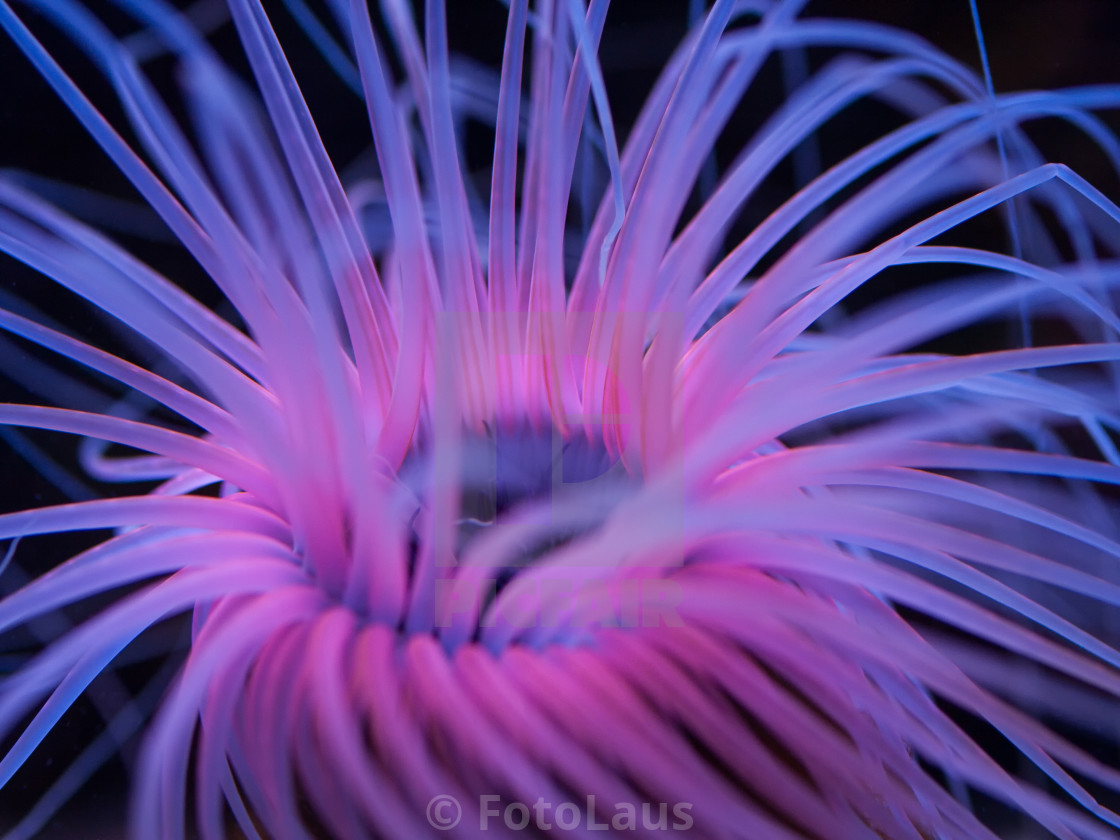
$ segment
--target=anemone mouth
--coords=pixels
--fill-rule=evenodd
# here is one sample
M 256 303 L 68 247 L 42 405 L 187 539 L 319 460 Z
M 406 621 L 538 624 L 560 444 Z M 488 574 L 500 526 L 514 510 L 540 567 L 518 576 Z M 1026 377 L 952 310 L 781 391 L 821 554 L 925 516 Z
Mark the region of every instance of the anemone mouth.
M 480 527 L 491 526 L 523 504 L 546 503 L 554 497 L 579 492 L 597 483 L 603 485 L 604 495 L 612 489 L 620 499 L 626 494 L 626 488 L 640 482 L 640 477 L 633 475 L 617 454 L 610 451 L 600 435 L 580 427 L 559 430 L 547 422 L 539 424 L 521 423 L 493 423 L 480 435 L 464 434 L 459 442 L 459 474 L 456 482 L 460 495 L 460 508 L 464 520 L 474 522 Z M 398 472 L 399 481 L 418 497 L 422 496 L 432 468 L 432 440 L 422 440 L 410 450 Z
M 324 560 L 293 541 L 290 524 L 283 539 L 291 548 L 291 562 L 305 569 L 310 579 L 333 602 L 352 610 L 361 621 L 381 623 L 407 635 L 417 632 L 453 636 L 451 647 L 467 640 L 479 641 L 484 628 L 504 620 L 486 613 L 512 609 L 522 622 L 538 620 L 543 606 L 534 595 L 516 609 L 503 603 L 510 589 L 564 586 L 579 588 L 581 580 L 590 585 L 596 576 L 589 571 L 608 572 L 620 558 L 607 558 L 602 564 L 584 557 L 576 566 L 564 567 L 562 551 L 599 532 L 617 508 L 641 493 L 642 479 L 594 430 L 573 424 L 561 430 L 547 422 L 485 423 L 480 433 L 462 427 L 440 442 L 420 434 L 397 469 L 378 474 L 383 492 L 379 497 L 381 521 L 391 523 L 405 548 L 398 558 L 404 570 L 402 608 L 389 616 L 370 607 L 377 598 L 359 590 L 362 585 L 379 586 L 369 575 L 382 559 L 358 552 L 355 520 L 361 520 L 363 503 L 353 503 L 349 521 L 339 520 L 343 533 L 337 544 L 344 547 L 343 574 L 329 583 L 318 570 Z M 442 525 L 442 554 L 432 556 L 433 529 Z M 441 520 L 447 511 L 438 509 L 440 495 L 454 499 L 452 518 Z M 665 568 L 653 565 L 645 577 L 658 577 Z M 450 628 L 448 610 L 461 613 Z M 241 501 L 258 504 L 249 493 Z
M 641 481 L 593 430 L 574 426 L 561 430 L 544 423 L 490 423 L 481 434 L 463 430 L 455 442 L 457 464 L 450 480 L 436 464 L 435 442 L 421 438 L 409 451 L 395 476 L 399 502 L 393 511 L 410 528 L 407 579 L 411 609 L 396 622 L 397 630 L 406 635 L 417 631 L 456 638 L 446 642 L 450 649 L 464 641 L 481 642 L 485 628 L 492 628 L 513 613 L 525 628 L 544 619 L 541 587 L 564 590 L 568 603 L 563 612 L 570 618 L 582 577 L 590 589 L 594 578 L 555 563 L 560 550 L 596 533 L 610 518 L 613 510 L 640 491 Z M 434 574 L 423 569 L 422 547 L 431 512 L 429 501 L 433 487 L 451 482 L 457 502 L 451 549 Z M 552 616 L 555 643 L 566 643 L 582 637 L 583 631 L 562 632 L 560 615 Z M 599 621 L 615 627 L 623 619 L 616 602 Z M 516 605 L 506 604 L 507 590 L 524 588 Z M 433 609 L 436 615 L 426 620 L 416 617 L 415 610 Z M 618 593 L 595 595 L 588 592 L 581 599 L 618 598 Z M 646 577 L 660 577 L 664 571 L 653 568 Z M 640 627 L 640 615 L 624 619 Z M 472 619 L 467 628 L 460 624 L 465 614 Z M 425 598 L 423 587 L 436 590 Z

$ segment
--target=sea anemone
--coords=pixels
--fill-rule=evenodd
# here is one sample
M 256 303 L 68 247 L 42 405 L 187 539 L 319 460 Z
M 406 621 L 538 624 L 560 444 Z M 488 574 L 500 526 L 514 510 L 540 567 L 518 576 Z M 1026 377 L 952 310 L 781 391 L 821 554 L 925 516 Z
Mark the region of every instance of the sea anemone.
M 1100 114 L 1120 107 L 1120 86 L 1009 94 L 914 34 L 866 22 L 806 16 L 798 0 L 727 0 L 691 5 L 691 24 L 630 123 L 599 60 L 606 0 L 508 0 L 500 69 L 452 56 L 445 3 L 349 0 L 285 5 L 362 108 L 347 135 L 374 144 L 339 174 L 273 25 L 260 0 L 197 3 L 180 12 L 161 0 L 116 0 L 99 11 L 77 0 L 0 0 L 0 25 L 153 212 L 18 171 L 0 178 L 0 244 L 15 282 L 0 292 L 3 368 L 20 399 L 0 405 L 4 441 L 42 480 L 1 517 L 2 562 L 0 722 L 6 837 L 32 838 L 94 772 L 144 731 L 131 774 L 132 837 L 387 838 L 690 833 L 701 838 L 992 838 L 1026 830 L 1067 838 L 1118 838 L 1118 508 L 1120 210 L 1106 194 L 1120 171 L 1120 141 Z M 80 711 L 102 715 L 106 728 L 68 752 L 48 784 L 33 767 Z M 1067 129 L 1100 185 L 1040 151 L 1036 122 Z M 57 433 L 81 438 L 79 479 Z

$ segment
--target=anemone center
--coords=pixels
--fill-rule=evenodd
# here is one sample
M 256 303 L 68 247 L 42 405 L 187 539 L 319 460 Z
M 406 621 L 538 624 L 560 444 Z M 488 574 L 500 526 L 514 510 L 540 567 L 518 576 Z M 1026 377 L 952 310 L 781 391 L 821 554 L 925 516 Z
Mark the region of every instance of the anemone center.
M 529 576 L 547 577 L 563 573 L 562 559 L 556 552 L 596 531 L 617 504 L 637 483 L 620 458 L 599 439 L 578 428 L 562 433 L 550 427 L 536 428 L 526 425 L 467 436 L 460 441 L 455 532 L 455 564 L 429 575 L 422 571 L 425 534 L 425 506 L 432 497 L 439 479 L 434 469 L 432 447 L 419 446 L 404 463 L 398 477 L 418 500 L 417 516 L 413 519 L 413 558 L 411 579 L 414 587 L 467 580 L 479 602 L 469 610 L 475 621 L 483 621 L 486 610 L 514 583 Z

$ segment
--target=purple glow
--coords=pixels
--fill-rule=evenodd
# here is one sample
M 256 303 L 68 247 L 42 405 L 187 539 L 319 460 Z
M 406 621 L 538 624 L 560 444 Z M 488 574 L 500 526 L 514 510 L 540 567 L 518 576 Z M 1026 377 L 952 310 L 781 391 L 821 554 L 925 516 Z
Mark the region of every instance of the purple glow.
M 0 427 L 79 436 L 82 467 L 96 483 L 137 484 L 135 493 L 0 514 L 5 563 L 0 640 L 29 631 L 43 643 L 0 681 L 0 786 L 8 785 L 83 694 L 170 616 L 191 615 L 190 651 L 145 727 L 130 798 L 132 837 L 519 837 L 531 830 L 655 837 L 675 828 L 703 838 L 997 838 L 1007 818 L 976 805 L 995 801 L 1020 822 L 1062 838 L 1120 837 L 1120 763 L 1093 756 L 1076 730 L 1097 732 L 1115 755 L 1120 693 L 1118 519 L 1120 207 L 1073 168 L 1046 160 L 1029 133 L 1039 119 L 1060 122 L 1117 175 L 1120 141 L 1099 115 L 1120 108 L 1120 85 L 991 96 L 978 75 L 914 35 L 873 24 L 802 15 L 804 1 L 715 2 L 669 59 L 632 127 L 615 126 L 598 57 L 607 0 L 511 0 L 500 71 L 452 60 L 442 0 L 415 17 L 405 0 L 329 0 L 301 23 L 366 108 L 373 151 L 342 177 L 328 155 L 269 16 L 286 14 L 256 0 L 231 0 L 208 32 L 158 0 L 112 0 L 141 31 L 123 39 L 80 0 L 0 0 L 0 24 L 221 295 L 212 310 L 103 231 L 45 199 L 18 173 L 0 177 L 0 250 L 89 304 L 121 339 L 104 350 L 4 291 L 0 330 L 64 372 L 56 381 L 0 360 L 0 367 L 39 402 L 0 403 Z M 10 838 L 32 838 L 142 720 L 133 713 L 93 742 L 43 795 L 0 823 Z M 772 199 L 792 159 L 870 101 L 893 116 L 875 138 L 822 158 L 803 186 Z M 105 528 L 114 535 L 35 578 L 23 571 L 24 538 Z M 35 39 L 59 29 L 111 83 L 120 107 L 111 111 Z M 760 116 L 750 98 L 785 57 L 810 62 L 779 104 Z M 493 155 L 482 178 L 463 138 L 469 122 L 493 130 Z M 239 78 L 211 43 L 235 30 L 253 79 Z M 153 68 L 171 58 L 182 90 L 168 92 Z M 95 410 L 81 398 L 85 381 L 111 397 Z M 5 439 L 32 463 L 34 447 L 21 431 Z M 70 628 L 66 607 L 98 603 Z M 727 137 L 753 131 L 729 156 Z

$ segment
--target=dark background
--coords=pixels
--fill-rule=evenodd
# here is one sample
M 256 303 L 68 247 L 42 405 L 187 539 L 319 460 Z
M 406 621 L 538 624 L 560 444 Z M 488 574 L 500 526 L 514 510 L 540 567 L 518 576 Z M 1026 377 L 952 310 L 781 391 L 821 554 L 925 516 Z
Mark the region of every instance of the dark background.
M 1104 0 L 981 0 L 980 9 L 997 91 L 1120 82 L 1120 3 Z M 9 41 L 0 39 L 0 168 L 29 171 L 118 197 L 134 198 L 132 191 Z M 687 1 L 618 0 L 612 7 L 600 56 L 620 134 L 624 135 L 657 72 L 686 29 Z M 309 100 L 334 161 L 342 169 L 366 150 L 369 140 L 364 108 L 331 74 L 276 1 L 266 2 Z M 806 14 L 874 19 L 918 32 L 966 64 L 979 68 L 977 47 L 967 1 L 812 0 Z M 0 832 L 24 812 L 99 725 L 95 710 L 83 701 L 0 797 Z M 41 837 L 107 839 L 122 836 L 125 765 L 114 760 L 72 803 Z M 0 258 L 0 290 L 34 302 L 71 330 L 115 351 L 144 354 L 134 348 L 122 347 L 95 314 L 6 258 Z M 499 62 L 506 9 L 496 0 L 449 0 L 452 46 L 493 67 Z M 64 501 L 66 496 L 0 442 L 0 511 Z M 1048 155 L 1070 163 L 1116 199 L 1120 189 L 1101 159 L 1068 131 L 1039 126 L 1038 137 Z M 219 303 L 213 289 L 177 248 L 125 233 L 122 242 L 213 305 Z M 108 88 L 64 40 L 32 15 L 32 26 L 118 126 L 123 125 Z M 29 542 L 16 558 L 27 567 L 47 566 L 99 536 Z M 73 470 L 74 442 L 56 436 L 30 434 L 28 439 Z M 244 68 L 230 25 L 217 30 L 214 40 L 233 63 Z M 0 344 L 0 369 L 27 364 L 43 357 L 19 355 L 24 348 Z M 131 31 L 131 25 L 106 2 L 89 3 L 120 35 Z M 33 400 L 26 387 L 0 378 L 0 400 Z M 172 91 L 174 74 L 171 63 L 157 61 L 152 70 L 161 88 Z M 30 638 L 0 640 L 0 655 L 31 649 Z M 759 82 L 771 86 L 770 98 L 781 97 L 781 75 L 771 66 Z M 137 690 L 150 675 L 150 669 L 124 673 L 126 689 Z M 91 492 L 135 492 L 135 488 L 102 488 L 88 481 Z M 12 585 L 11 576 L 0 579 L 0 592 Z M 824 57 L 810 55 L 811 64 Z

